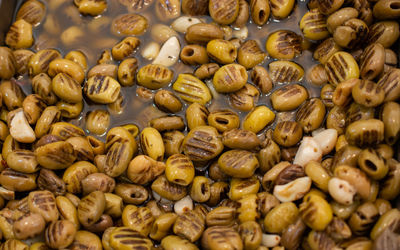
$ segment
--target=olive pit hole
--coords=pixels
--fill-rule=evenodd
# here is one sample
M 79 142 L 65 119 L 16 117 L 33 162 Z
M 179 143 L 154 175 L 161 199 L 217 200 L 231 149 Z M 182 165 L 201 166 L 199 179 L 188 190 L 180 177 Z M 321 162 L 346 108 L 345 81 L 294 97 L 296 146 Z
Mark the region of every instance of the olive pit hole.
M 202 184 L 201 185 L 201 193 L 204 194 L 205 194 L 208 189 L 204 183 Z
M 389 5 L 391 9 L 396 10 L 400 10 L 400 2 L 393 2 Z
M 216 118 L 216 122 L 220 124 L 226 125 L 229 124 L 229 120 L 222 118 Z
M 99 147 L 100 146 L 98 142 L 93 139 L 89 137 L 88 140 L 89 144 L 94 148 Z
M 368 160 L 366 160 L 365 163 L 366 167 L 367 167 L 373 171 L 377 171 L 377 167 L 376 166 L 372 161 Z
M 373 72 L 375 71 L 371 69 L 369 70 L 364 74 L 365 78 L 369 79 L 370 78 L 374 78 L 372 77 L 375 72 Z
M 266 17 L 265 11 L 263 10 L 262 9 L 259 13 L 259 20 L 264 20 Z
M 396 139 L 394 136 L 390 136 L 389 138 L 388 136 L 387 142 L 390 144 L 394 144 Z
M 183 54 L 188 57 L 192 57 L 194 54 L 194 50 L 190 48 L 188 48 L 184 50 Z
M 181 185 L 186 184 L 184 180 L 180 179 L 175 179 L 174 182 Z

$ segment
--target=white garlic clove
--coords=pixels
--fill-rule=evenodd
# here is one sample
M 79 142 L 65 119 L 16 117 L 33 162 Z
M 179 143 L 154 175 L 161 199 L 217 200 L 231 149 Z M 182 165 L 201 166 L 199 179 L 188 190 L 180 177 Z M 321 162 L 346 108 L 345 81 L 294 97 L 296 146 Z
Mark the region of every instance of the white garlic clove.
M 145 46 L 142 50 L 141 53 L 142 57 L 148 60 L 151 60 L 155 59 L 158 55 L 160 51 L 160 45 L 157 43 L 155 42 L 151 42 Z
M 186 16 L 181 16 L 173 21 L 171 25 L 172 28 L 176 31 L 182 33 L 186 33 L 187 29 L 192 25 L 197 24 L 203 22 L 199 19 L 194 17 Z
M 334 177 L 329 180 L 328 185 L 328 189 L 329 193 L 333 199 L 337 202 L 345 205 L 349 205 L 353 203 L 353 199 L 357 191 L 350 183 L 344 180 L 340 179 L 336 177 Z
M 224 40 L 231 40 L 233 37 L 233 30 L 230 26 L 224 25 L 220 27 L 221 29 L 224 33 Z
M 232 37 L 234 38 L 237 38 L 243 41 L 247 39 L 248 35 L 248 29 L 245 25 L 245 27 L 243 27 L 239 29 L 234 29 L 232 33 Z
M 320 127 L 322 128 L 318 128 L 318 129 L 312 131 L 311 133 L 313 137 L 314 137 L 318 134 L 324 131 L 325 130 L 327 129 Z
M 176 36 L 169 38 L 163 45 L 159 53 L 153 62 L 153 64 L 158 64 L 167 67 L 174 65 L 177 61 L 179 57 L 180 49 L 180 43 Z
M 314 139 L 313 137 L 303 137 L 303 139 L 297 152 L 294 159 L 293 164 L 296 164 L 304 167 L 307 163 L 314 160 L 315 161 L 320 162 L 322 159 L 322 151 L 319 145 Z
M 172 206 L 173 202 L 173 201 L 167 199 L 161 196 L 156 192 L 154 191 L 152 191 L 152 194 L 155 201 L 159 204 L 163 206 Z
M 10 135 L 17 141 L 23 143 L 31 143 L 35 141 L 36 137 L 34 131 L 29 124 L 24 113 L 23 109 L 22 108 L 20 109 L 13 112 L 15 112 L 13 116 L 10 120 Z
M 306 176 L 307 177 L 304 177 L 298 178 L 286 184 L 282 185 L 275 185 L 273 193 L 276 198 L 282 202 L 289 202 L 294 201 L 300 199 L 310 190 L 312 182 L 310 178 Z
M 262 234 L 262 240 L 261 245 L 270 248 L 272 248 L 279 245 L 281 240 L 281 237 L 279 235 L 275 234 Z
M 321 131 L 313 136 L 314 140 L 317 142 L 320 147 L 322 151 L 323 155 L 327 154 L 332 151 L 336 144 L 336 143 L 338 136 L 337 130 L 333 129 L 326 129 L 322 131 Z
M 193 210 L 193 202 L 190 196 L 188 196 L 190 195 L 186 196 L 180 200 L 176 202 L 175 201 L 174 208 L 174 212 L 179 215 L 180 215 L 190 210 Z

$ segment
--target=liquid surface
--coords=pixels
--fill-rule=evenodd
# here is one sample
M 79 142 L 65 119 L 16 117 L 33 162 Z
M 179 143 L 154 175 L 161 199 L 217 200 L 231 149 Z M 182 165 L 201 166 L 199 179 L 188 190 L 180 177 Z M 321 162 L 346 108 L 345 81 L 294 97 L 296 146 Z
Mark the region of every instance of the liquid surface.
M 55 8 L 49 0 L 44 2 L 47 6 L 47 14 L 41 25 L 34 28 L 35 43 L 33 47 L 35 51 L 48 48 L 57 48 L 63 56 L 72 50 L 81 50 L 87 57 L 89 69 L 95 65 L 103 51 L 109 50 L 123 38 L 113 35 L 110 28 L 111 22 L 118 15 L 129 13 L 126 7 L 120 4 L 118 0 L 109 0 L 107 10 L 99 17 L 82 16 L 71 0 Z M 120 114 L 116 114 L 111 111 L 111 122 L 110 127 L 133 123 L 143 129 L 151 119 L 161 116 L 166 115 L 155 107 L 152 99 L 145 100 L 136 94 L 137 85 L 130 87 L 122 87 L 121 92 L 124 98 L 124 111 Z M 289 17 L 282 20 L 275 20 L 271 14 L 268 23 L 261 27 L 249 21 L 247 25 L 248 29 L 248 36 L 246 40 L 252 39 L 258 42 L 263 51 L 265 51 L 265 43 L 269 35 L 275 31 L 284 29 L 294 31 L 301 36 L 301 32 L 298 23 L 307 11 L 307 1 L 298 1 Z M 139 68 L 152 62 L 142 57 L 140 51 L 145 45 L 153 41 L 150 32 L 153 25 L 160 23 L 169 25 L 174 21 L 163 22 L 155 15 L 154 4 L 139 13 L 147 18 L 149 25 L 145 34 L 140 36 L 141 45 L 133 56 L 138 59 Z M 60 38 L 63 31 L 72 26 L 77 26 L 83 30 L 86 35 L 74 44 L 67 46 L 63 44 Z M 227 95 L 217 93 L 213 91 L 213 99 L 207 106 L 211 112 L 218 109 L 233 109 L 229 104 L 229 99 Z M 85 118 L 87 113 L 95 109 L 107 109 L 107 105 L 90 104 L 86 98 L 83 111 L 78 118 L 69 121 L 85 129 Z M 311 50 L 304 50 L 301 55 L 292 60 L 302 66 L 305 72 L 318 62 L 313 59 Z M 174 66 L 170 67 L 174 72 L 174 81 L 165 89 L 171 89 L 172 84 L 180 73 L 193 73 L 196 67 L 185 65 L 179 60 Z M 300 83 L 308 89 L 310 98 L 319 96 L 319 87 L 309 84 L 304 77 Z M 271 107 L 269 96 L 276 88 L 280 88 L 284 84 L 276 84 L 269 94 L 261 94 L 257 105 L 266 105 Z M 279 112 L 272 127 L 281 119 L 288 120 L 294 116 L 295 111 L 289 112 Z M 32 92 L 27 75 L 19 80 L 26 95 Z M 50 31 L 46 23 L 50 18 L 54 18 L 57 29 L 51 24 L 51 29 L 55 29 L 59 32 Z M 268 68 L 268 64 L 275 60 L 267 56 L 261 66 Z M 179 34 L 178 38 L 182 48 L 187 44 L 184 39 L 184 34 Z M 203 20 L 208 23 L 213 21 L 209 16 L 202 16 Z M 242 121 L 247 113 L 235 110 L 240 116 Z M 184 117 L 187 103 L 181 112 L 176 114 Z M 212 86 L 211 80 L 206 84 Z M 86 130 L 87 135 L 91 134 Z

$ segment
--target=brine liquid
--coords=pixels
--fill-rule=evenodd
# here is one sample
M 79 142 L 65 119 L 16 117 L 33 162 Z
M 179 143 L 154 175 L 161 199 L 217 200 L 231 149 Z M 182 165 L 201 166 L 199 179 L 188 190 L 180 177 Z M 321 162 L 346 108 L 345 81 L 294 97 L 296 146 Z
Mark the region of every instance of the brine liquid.
M 40 25 L 34 28 L 35 43 L 31 50 L 37 51 L 41 49 L 52 48 L 58 49 L 63 56 L 72 50 L 81 50 L 87 57 L 89 69 L 94 66 L 104 50 L 109 50 L 124 37 L 114 36 L 110 30 L 111 21 L 119 15 L 129 13 L 126 7 L 120 4 L 118 0 L 108 0 L 108 9 L 100 16 L 96 17 L 80 15 L 78 8 L 74 5 L 72 0 L 66 1 L 57 8 L 52 8 L 51 0 L 45 1 L 47 9 L 46 16 Z M 132 123 L 138 125 L 141 129 L 145 127 L 151 119 L 165 115 L 155 107 L 152 100 L 145 100 L 136 94 L 137 85 L 130 87 L 123 87 L 121 92 L 124 98 L 124 111 L 120 114 L 111 113 L 111 127 Z M 265 52 L 265 43 L 269 35 L 274 31 L 283 29 L 293 31 L 300 35 L 299 22 L 302 17 L 308 10 L 306 1 L 297 1 L 290 16 L 282 20 L 274 20 L 271 14 L 268 23 L 261 27 L 256 25 L 249 21 L 248 26 L 248 39 L 255 39 Z M 150 30 L 154 24 L 161 23 L 169 25 L 173 20 L 167 23 L 159 20 L 154 12 L 154 6 L 151 6 L 139 13 L 147 18 L 149 23 L 148 30 L 144 35 L 140 36 L 141 44 L 138 51 L 133 55 L 139 62 L 139 68 L 152 62 L 140 56 L 140 49 L 152 41 Z M 72 26 L 79 26 L 86 35 L 76 43 L 66 47 L 60 39 L 62 32 Z M 213 94 L 213 100 L 207 105 L 210 111 L 221 109 L 231 109 L 228 96 L 223 94 Z M 83 111 L 78 118 L 69 121 L 85 129 L 85 117 L 90 110 L 99 109 L 107 109 L 107 105 L 96 105 L 85 100 Z M 312 51 L 304 50 L 301 55 L 293 60 L 302 66 L 305 72 L 317 63 L 312 57 Z M 196 67 L 186 65 L 179 61 L 171 68 L 174 72 L 174 79 L 181 73 L 193 73 Z M 308 83 L 304 76 L 301 84 L 308 89 L 310 98 L 319 96 L 319 88 Z M 32 92 L 28 76 L 22 76 L 18 81 L 27 95 Z M 44 24 L 50 16 L 58 23 L 57 32 L 49 32 Z M 291 119 L 295 112 L 280 112 L 275 120 L 275 124 L 279 119 Z M 270 107 L 269 95 L 262 94 L 257 105 L 266 105 Z M 183 33 L 178 36 L 182 49 L 186 44 Z M 267 68 L 272 59 L 267 57 L 261 65 Z M 242 120 L 247 113 L 235 110 L 240 116 Z M 208 15 L 202 17 L 207 23 L 212 21 Z M 184 116 L 187 103 L 183 109 L 178 115 Z M 92 29 L 97 23 L 104 23 L 97 29 Z M 278 83 L 271 92 L 275 89 L 283 85 Z M 172 82 L 166 89 L 171 88 Z M 213 84 L 209 81 L 208 86 Z M 87 135 L 91 134 L 86 130 Z

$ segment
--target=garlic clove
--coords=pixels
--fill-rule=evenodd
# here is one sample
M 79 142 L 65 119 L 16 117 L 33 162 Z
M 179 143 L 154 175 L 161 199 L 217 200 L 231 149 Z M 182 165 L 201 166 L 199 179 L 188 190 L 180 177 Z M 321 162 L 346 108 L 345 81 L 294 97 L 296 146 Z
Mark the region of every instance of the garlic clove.
M 160 51 L 160 45 L 157 43 L 155 42 L 151 42 L 145 46 L 142 50 L 141 53 L 142 57 L 148 60 L 151 60 L 155 59 L 158 55 Z
M 179 40 L 174 35 L 173 37 L 169 38 L 163 45 L 157 56 L 153 62 L 153 64 L 158 64 L 167 67 L 174 65 L 177 61 L 179 57 L 180 49 L 180 45 Z
M 203 22 L 199 19 L 194 17 L 186 16 L 181 16 L 173 21 L 171 25 L 172 28 L 176 31 L 182 33 L 186 33 L 187 29 L 192 25 L 197 24 Z
M 300 199 L 310 190 L 312 182 L 310 178 L 306 176 L 307 177 L 304 177 L 298 178 L 286 184 L 282 185 L 275 185 L 273 193 L 276 198 L 282 202 L 289 202 L 294 201 Z
M 190 210 L 193 210 L 193 202 L 190 196 L 188 196 L 190 195 L 186 196 L 180 200 L 176 202 L 175 201 L 174 208 L 174 212 L 179 215 L 180 215 Z
M 336 144 L 336 143 L 338 136 L 337 130 L 333 129 L 326 129 L 314 135 L 313 136 L 314 139 L 320 147 L 322 151 L 323 155 L 325 155 L 332 151 Z
M 17 141 L 23 143 L 31 143 L 35 141 L 36 137 L 34 131 L 29 124 L 22 108 L 17 110 L 16 110 L 14 114 L 11 118 L 9 123 L 10 131 L 10 135 Z M 11 113 L 8 115 L 12 115 Z
M 337 202 L 345 205 L 349 205 L 353 203 L 353 199 L 357 191 L 350 183 L 344 180 L 340 179 L 336 177 L 332 177 L 334 178 L 331 178 L 328 184 L 328 189 L 329 193 L 333 199 Z
M 239 29 L 234 29 L 232 33 L 233 38 L 237 38 L 241 40 L 242 41 L 246 40 L 248 36 L 248 32 L 249 32 L 247 27 L 245 26 Z
M 304 167 L 307 163 L 313 160 L 319 162 L 322 160 L 322 150 L 319 145 L 313 137 L 303 137 L 303 139 L 297 152 L 294 159 L 293 164 L 296 164 Z
M 270 248 L 272 248 L 279 245 L 281 240 L 281 237 L 277 234 L 262 234 L 262 238 L 261 245 Z

